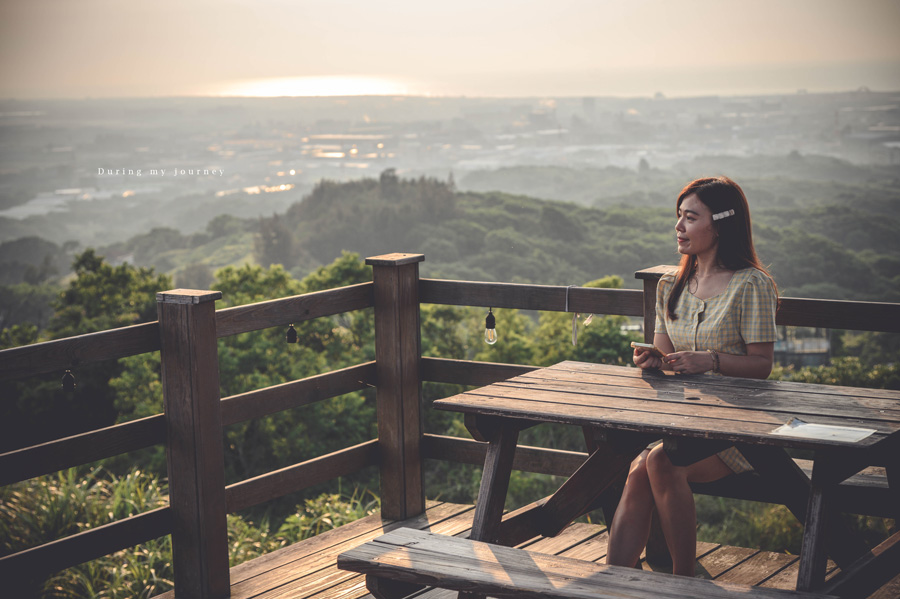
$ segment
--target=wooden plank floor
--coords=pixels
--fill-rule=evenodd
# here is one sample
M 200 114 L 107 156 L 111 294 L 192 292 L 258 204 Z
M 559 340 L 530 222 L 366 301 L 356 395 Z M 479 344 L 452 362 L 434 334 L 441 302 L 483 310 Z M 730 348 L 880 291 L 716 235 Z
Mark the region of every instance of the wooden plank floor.
M 231 599 L 374 599 L 366 592 L 364 576 L 336 569 L 336 558 L 339 553 L 375 538 L 388 531 L 403 526 L 428 530 L 439 534 L 467 536 L 472 523 L 475 506 L 435 502 L 429 502 L 426 514 L 402 522 L 383 520 L 376 514 L 231 568 Z M 798 562 L 795 556 L 701 542 L 698 546 L 698 576 L 723 581 L 776 588 L 793 589 L 796 582 Z M 608 535 L 603 525 L 576 523 L 555 538 L 538 538 L 518 546 L 529 550 L 600 562 L 605 558 Z M 871 598 L 884 599 L 900 597 L 900 575 Z M 455 599 L 456 593 L 433 589 L 418 595 L 423 599 Z M 159 595 L 154 599 L 174 599 L 174 593 Z M 837 572 L 833 564 L 829 562 L 830 577 Z M 644 569 L 659 569 L 642 562 Z

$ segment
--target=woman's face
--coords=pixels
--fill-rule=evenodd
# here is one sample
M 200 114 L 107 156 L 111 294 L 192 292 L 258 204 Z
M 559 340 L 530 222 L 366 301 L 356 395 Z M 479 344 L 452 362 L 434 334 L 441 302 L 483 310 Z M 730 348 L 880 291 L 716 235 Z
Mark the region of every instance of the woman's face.
M 713 224 L 711 211 L 700 200 L 695 193 L 683 199 L 678 210 L 678 219 L 675 226 L 677 238 L 678 250 L 681 254 L 701 256 L 715 260 L 718 244 L 718 235 Z

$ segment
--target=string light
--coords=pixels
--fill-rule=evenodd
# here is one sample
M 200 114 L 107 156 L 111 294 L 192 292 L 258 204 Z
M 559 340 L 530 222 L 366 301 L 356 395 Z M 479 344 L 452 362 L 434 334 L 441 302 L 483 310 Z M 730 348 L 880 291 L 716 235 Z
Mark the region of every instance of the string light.
M 485 332 L 484 337 L 485 343 L 492 345 L 496 343 L 498 339 L 496 328 L 496 324 L 495 317 L 492 312 L 492 308 L 489 308 L 489 312 L 486 316 L 485 323 Z

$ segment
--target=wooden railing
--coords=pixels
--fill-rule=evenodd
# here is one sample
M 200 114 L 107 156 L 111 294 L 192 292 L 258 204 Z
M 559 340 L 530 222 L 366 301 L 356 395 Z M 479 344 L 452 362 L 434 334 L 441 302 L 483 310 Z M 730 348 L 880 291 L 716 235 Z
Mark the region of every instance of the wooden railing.
M 0 380 L 21 378 L 159 350 L 161 355 L 165 413 L 0 455 L 0 484 L 7 484 L 154 445 L 166 444 L 171 504 L 165 507 L 0 558 L 0 579 L 13 580 L 46 574 L 172 533 L 176 593 L 191 597 L 226 597 L 230 592 L 225 515 L 374 465 L 380 468 L 382 516 L 399 520 L 424 512 L 423 460 L 429 458 L 481 465 L 485 445 L 469 439 L 424 434 L 420 383 L 427 381 L 479 386 L 530 371 L 536 367 L 421 357 L 419 311 L 420 303 L 634 316 L 645 318 L 645 337 L 652 337 L 656 282 L 666 266 L 635 273 L 644 283 L 644 290 L 610 289 L 419 279 L 420 254 L 391 254 L 367 259 L 373 270 L 373 282 L 215 311 L 218 292 L 178 290 L 157 294 L 159 321 L 0 351 Z M 373 307 L 375 313 L 376 361 L 229 397 L 219 398 L 216 340 L 227 336 Z M 377 387 L 378 438 L 225 487 L 222 427 L 370 387 Z M 900 304 L 783 298 L 776 322 L 781 325 L 900 332 Z M 587 457 L 583 453 L 521 446 L 517 451 L 515 469 L 567 476 Z

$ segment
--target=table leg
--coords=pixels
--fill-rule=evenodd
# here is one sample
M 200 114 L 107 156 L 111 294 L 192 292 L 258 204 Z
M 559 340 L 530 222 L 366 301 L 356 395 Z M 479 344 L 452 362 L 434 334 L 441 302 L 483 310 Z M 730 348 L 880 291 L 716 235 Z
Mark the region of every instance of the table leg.
M 843 479 L 828 470 L 842 470 L 840 463 L 836 467 L 830 457 L 816 454 L 812 482 L 782 448 L 772 447 L 738 445 L 739 449 L 761 476 L 764 484 L 771 485 L 781 493 L 783 503 L 804 525 L 804 535 L 801 547 L 800 572 L 798 576 L 798 590 L 820 589 L 824 582 L 826 556 L 830 555 L 841 568 L 846 568 L 867 550 L 863 541 L 849 529 L 832 509 L 828 509 L 827 499 L 832 487 Z
M 574 519 L 592 509 L 605 490 L 613 483 L 617 481 L 646 446 L 647 438 L 641 435 L 617 438 L 615 442 L 597 440 L 597 448 L 579 468 L 560 488 L 541 509 L 540 522 L 541 534 L 545 536 L 556 536 Z
M 824 585 L 826 566 L 826 558 L 824 538 L 826 534 L 825 527 L 826 502 L 825 489 L 813 482 L 810 492 L 801 546 L 799 568 L 796 589 L 800 591 L 809 591 L 820 588 Z
M 496 543 L 506 497 L 518 436 L 519 426 L 508 422 L 499 422 L 492 430 L 486 455 L 470 538 L 473 540 Z

